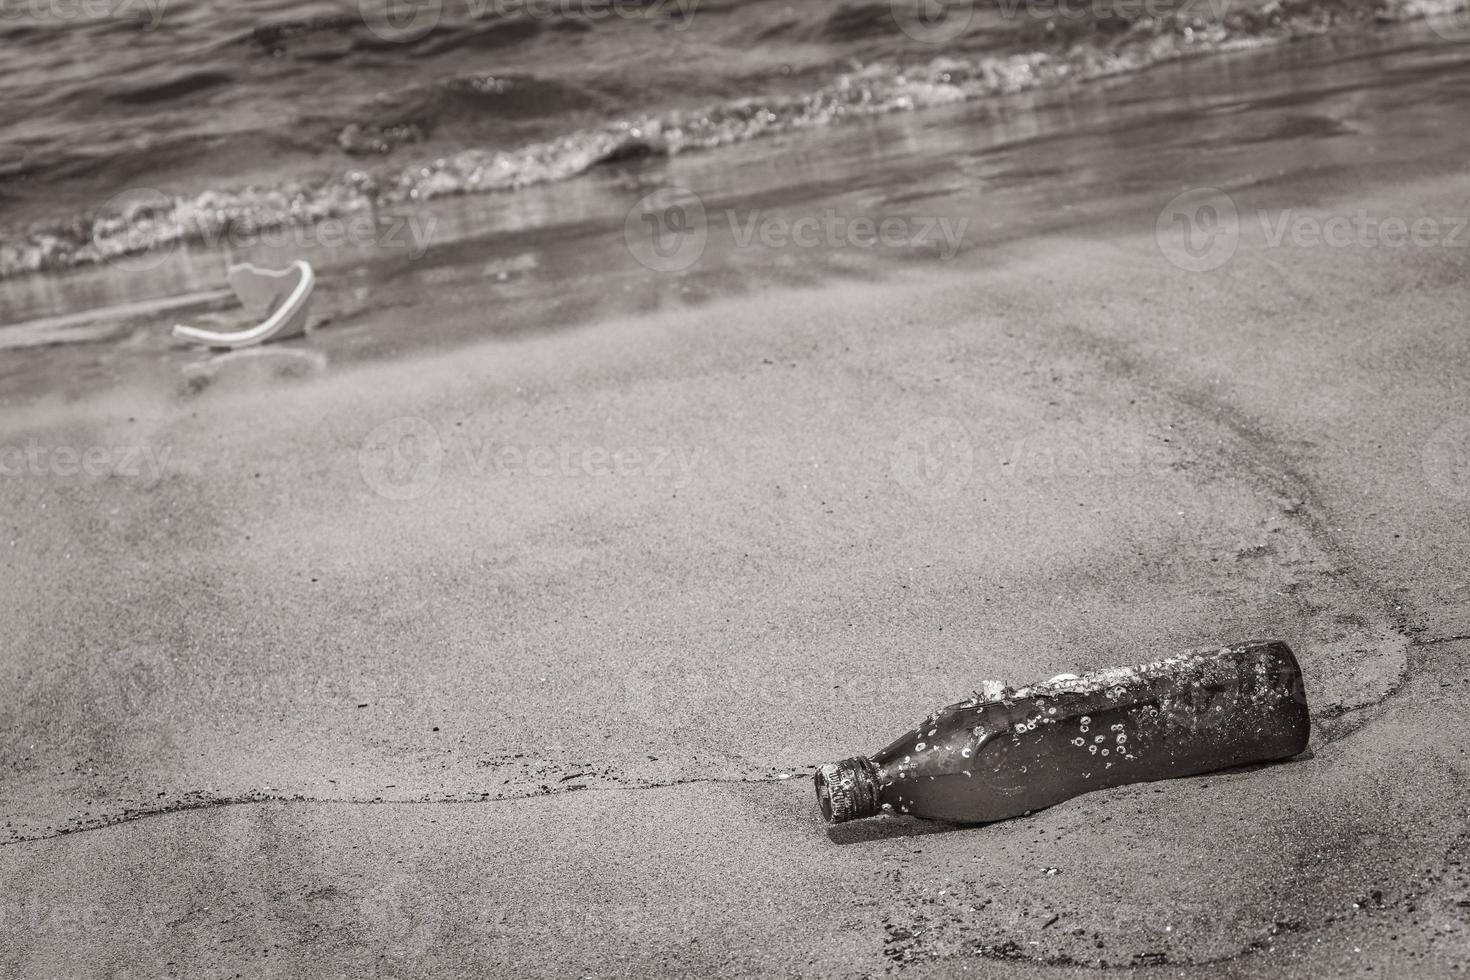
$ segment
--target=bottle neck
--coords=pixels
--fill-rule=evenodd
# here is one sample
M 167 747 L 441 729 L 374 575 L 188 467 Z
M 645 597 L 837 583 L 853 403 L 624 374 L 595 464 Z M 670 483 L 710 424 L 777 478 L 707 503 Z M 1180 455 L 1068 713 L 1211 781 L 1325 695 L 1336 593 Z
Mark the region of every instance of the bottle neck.
M 822 766 L 814 777 L 819 804 L 825 819 L 832 823 L 841 823 L 876 815 L 880 809 L 877 770 L 872 761 L 864 757 L 855 757 L 833 764 Z

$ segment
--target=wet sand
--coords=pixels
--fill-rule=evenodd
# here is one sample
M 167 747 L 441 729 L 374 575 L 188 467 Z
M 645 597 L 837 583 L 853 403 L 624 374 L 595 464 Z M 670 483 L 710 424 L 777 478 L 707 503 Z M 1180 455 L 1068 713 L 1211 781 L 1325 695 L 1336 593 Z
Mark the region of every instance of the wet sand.
M 926 213 L 1001 218 L 957 259 L 729 249 L 713 231 L 708 261 L 688 276 L 629 273 L 625 253 L 566 281 L 567 304 L 530 299 L 524 329 L 500 330 L 478 276 L 491 245 L 465 242 L 379 278 L 400 303 L 365 303 L 301 344 L 219 362 L 171 347 L 141 328 L 104 343 L 12 351 L 0 445 L 36 449 L 1 485 L 7 746 L 4 770 L 5 975 L 527 976 L 1080 974 L 1100 965 L 1209 976 L 1452 975 L 1470 947 L 1464 712 L 1470 704 L 1470 384 L 1464 249 L 1450 226 L 1466 212 L 1456 97 L 1467 85 L 1463 53 L 1411 36 L 1376 52 L 1319 48 L 1171 69 L 1110 90 L 1115 115 L 1004 152 L 1031 166 L 1062 138 L 1082 167 L 1033 228 L 1013 218 L 1039 199 L 936 192 Z M 1265 634 L 1289 640 L 1302 660 L 1315 719 L 1310 756 L 1284 765 L 1093 793 L 1024 820 L 971 829 L 897 820 L 824 828 L 807 778 L 815 765 L 872 748 L 991 676 L 1019 682 Z M 1238 246 L 1218 269 L 1188 272 L 1155 220 L 1185 184 L 1225 187 L 1240 212 Z M 1434 245 L 1272 245 L 1280 215 L 1319 223 L 1360 212 L 1438 228 Z M 875 164 L 931 156 L 964 132 L 916 115 L 921 136 L 874 145 Z M 936 166 L 930 179 L 857 191 L 891 198 L 957 183 Z M 324 308 L 342 309 L 358 287 L 348 271 L 324 285 Z M 832 200 L 810 190 L 772 207 L 796 215 Z M 1195 76 L 1214 85 L 1198 102 L 1166 91 Z M 770 195 L 747 187 L 709 194 L 717 202 Z M 1202 119 L 1183 142 L 1170 111 Z M 536 244 L 551 276 L 557 235 Z

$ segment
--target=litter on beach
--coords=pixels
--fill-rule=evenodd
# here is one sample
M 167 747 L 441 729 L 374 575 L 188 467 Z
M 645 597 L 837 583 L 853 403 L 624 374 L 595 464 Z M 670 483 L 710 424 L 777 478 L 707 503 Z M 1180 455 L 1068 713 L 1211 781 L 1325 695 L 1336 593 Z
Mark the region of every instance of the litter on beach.
M 226 332 L 179 324 L 174 325 L 173 337 L 216 348 L 236 349 L 299 336 L 305 333 L 308 325 L 309 307 L 315 283 L 315 272 L 307 261 L 297 260 L 287 269 L 276 271 L 245 263 L 230 266 L 228 276 L 229 284 L 243 306 L 266 317 L 260 324 L 246 330 Z
M 823 817 L 834 823 L 891 813 L 963 823 L 988 822 L 1026 814 L 1093 790 L 1288 758 L 1306 750 L 1310 726 L 1300 667 L 1287 643 L 1259 641 L 1179 656 L 1139 666 L 1110 669 L 1078 676 L 1067 674 L 1018 690 L 991 681 L 967 700 L 945 707 L 872 757 L 856 757 L 822 767 L 814 778 Z

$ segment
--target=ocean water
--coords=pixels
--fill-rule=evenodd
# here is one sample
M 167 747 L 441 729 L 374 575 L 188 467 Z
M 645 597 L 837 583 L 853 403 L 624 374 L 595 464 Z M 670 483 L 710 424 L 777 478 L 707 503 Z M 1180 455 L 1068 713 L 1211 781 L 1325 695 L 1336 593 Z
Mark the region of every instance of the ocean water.
M 802 0 L 362 0 L 358 3 L 250 0 L 0 0 L 0 33 L 8 70 L 0 75 L 0 278 L 75 267 L 182 241 L 207 241 L 238 231 L 311 224 L 324 218 L 457 195 L 509 193 L 634 160 L 700 151 L 860 117 L 968 101 L 1044 86 L 1080 84 L 1207 52 L 1272 43 L 1333 30 L 1357 30 L 1418 13 L 1437 0 L 1295 0 L 987 0 Z

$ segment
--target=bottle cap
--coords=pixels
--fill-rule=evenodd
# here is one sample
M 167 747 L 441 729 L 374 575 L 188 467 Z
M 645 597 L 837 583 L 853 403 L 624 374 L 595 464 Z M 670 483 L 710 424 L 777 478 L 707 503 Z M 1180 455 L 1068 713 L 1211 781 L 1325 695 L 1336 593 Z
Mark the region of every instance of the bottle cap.
M 875 765 L 866 757 L 855 757 L 832 764 L 821 766 L 814 777 L 819 804 L 824 818 L 833 824 L 877 815 L 879 809 L 877 771 Z

